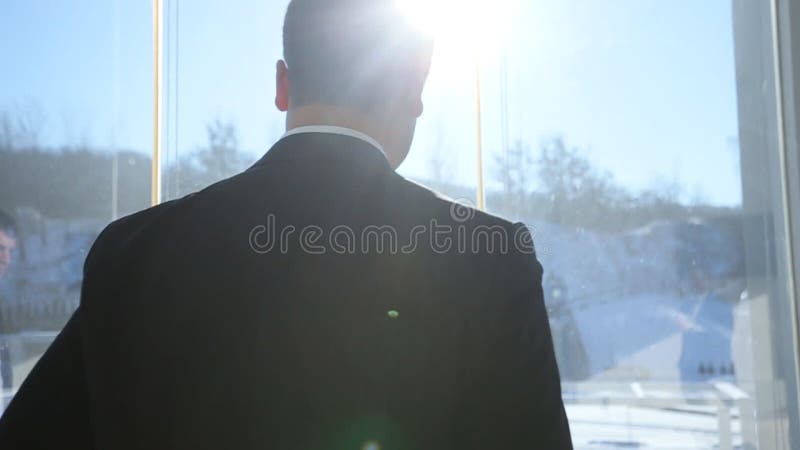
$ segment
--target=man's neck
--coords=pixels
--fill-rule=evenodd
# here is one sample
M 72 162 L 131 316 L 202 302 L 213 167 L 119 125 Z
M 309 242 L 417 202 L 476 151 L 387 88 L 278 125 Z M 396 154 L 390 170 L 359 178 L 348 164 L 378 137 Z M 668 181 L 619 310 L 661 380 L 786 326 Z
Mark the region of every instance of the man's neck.
M 381 126 L 377 126 L 374 119 L 370 120 L 366 115 L 349 108 L 323 105 L 308 105 L 310 106 L 297 107 L 290 109 L 287 115 L 286 124 L 286 131 L 303 126 L 323 125 L 347 128 L 363 133 L 373 138 L 383 146 L 385 146 L 385 133 Z

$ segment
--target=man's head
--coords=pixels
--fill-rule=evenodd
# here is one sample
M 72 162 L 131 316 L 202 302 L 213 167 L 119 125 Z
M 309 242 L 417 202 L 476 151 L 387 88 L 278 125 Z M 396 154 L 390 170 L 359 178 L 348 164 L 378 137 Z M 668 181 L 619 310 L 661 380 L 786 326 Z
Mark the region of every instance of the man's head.
M 423 111 L 421 96 L 432 54 L 432 39 L 413 26 L 397 7 L 397 0 L 292 0 L 287 10 L 283 29 L 284 59 L 278 62 L 276 104 L 280 110 L 289 112 L 287 119 L 289 127 L 317 124 L 330 124 L 351 127 L 370 135 L 383 145 L 392 164 L 396 167 L 405 157 L 411 144 L 416 121 Z
M 17 230 L 15 222 L 12 216 L 0 209 L 0 278 L 2 278 L 7 270 L 11 263 L 12 253 L 16 246 L 16 240 Z

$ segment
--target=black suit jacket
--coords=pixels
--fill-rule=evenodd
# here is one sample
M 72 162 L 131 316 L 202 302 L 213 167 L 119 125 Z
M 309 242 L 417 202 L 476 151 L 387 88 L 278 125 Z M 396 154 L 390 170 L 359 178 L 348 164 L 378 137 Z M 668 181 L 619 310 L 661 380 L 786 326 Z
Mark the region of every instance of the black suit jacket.
M 111 223 L 98 238 L 86 259 L 80 307 L 26 380 L 0 421 L 0 448 L 167 449 L 385 449 L 563 449 L 572 447 L 541 287 L 542 270 L 533 253 L 529 233 L 521 226 L 453 203 L 395 173 L 379 150 L 356 138 L 329 134 L 297 134 L 282 139 L 251 169 L 179 200 L 168 202 Z

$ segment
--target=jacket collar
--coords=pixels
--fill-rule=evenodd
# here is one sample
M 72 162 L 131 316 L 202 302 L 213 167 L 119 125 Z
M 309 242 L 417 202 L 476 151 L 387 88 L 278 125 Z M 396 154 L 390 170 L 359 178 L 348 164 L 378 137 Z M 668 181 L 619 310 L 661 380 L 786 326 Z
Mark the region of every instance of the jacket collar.
M 329 161 L 334 160 L 351 162 L 355 166 L 379 168 L 392 171 L 390 164 L 380 148 L 361 138 L 347 134 L 324 132 L 307 132 L 289 133 L 277 141 L 267 153 L 254 164 L 250 169 L 274 162 L 281 161 L 295 161 L 299 162 L 308 160 Z
M 283 136 L 284 137 L 296 134 L 307 133 L 325 133 L 343 135 L 349 136 L 360 139 L 372 145 L 381 151 L 386 156 L 385 151 L 380 143 L 370 136 L 354 129 L 344 127 L 328 125 L 311 125 L 307 126 L 296 127 L 286 132 Z

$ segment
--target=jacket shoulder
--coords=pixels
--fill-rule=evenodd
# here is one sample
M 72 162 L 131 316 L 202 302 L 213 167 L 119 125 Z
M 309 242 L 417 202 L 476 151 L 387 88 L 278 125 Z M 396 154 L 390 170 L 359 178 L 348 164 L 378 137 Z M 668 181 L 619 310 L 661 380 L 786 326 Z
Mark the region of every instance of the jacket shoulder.
M 117 256 L 126 246 L 132 240 L 160 221 L 165 216 L 195 194 L 190 194 L 184 198 L 168 201 L 148 208 L 113 221 L 104 228 L 98 236 L 87 255 L 84 265 L 84 275 L 95 267 Z
M 437 217 L 443 217 L 458 223 L 462 223 L 466 226 L 497 226 L 505 228 L 513 232 L 521 228 L 526 228 L 522 222 L 513 222 L 501 216 L 478 209 L 473 200 L 464 198 L 455 199 L 413 180 L 397 175 L 399 181 L 403 187 L 403 194 L 408 203 L 420 204 L 438 213 Z M 414 205 L 410 204 L 410 208 L 414 209 Z
M 455 230 L 456 237 L 466 236 L 468 243 L 478 244 L 478 248 L 467 248 L 467 252 L 474 256 L 484 256 L 499 268 L 510 273 L 523 273 L 541 272 L 541 266 L 536 258 L 532 232 L 524 223 L 511 221 L 501 216 L 478 209 L 470 200 L 453 199 L 441 193 L 398 175 L 399 181 L 402 185 L 400 197 L 397 202 L 414 216 L 436 219 L 439 224 L 447 225 Z M 500 244 L 487 249 L 481 245 L 493 239 Z M 512 266 L 515 270 L 507 270 Z

